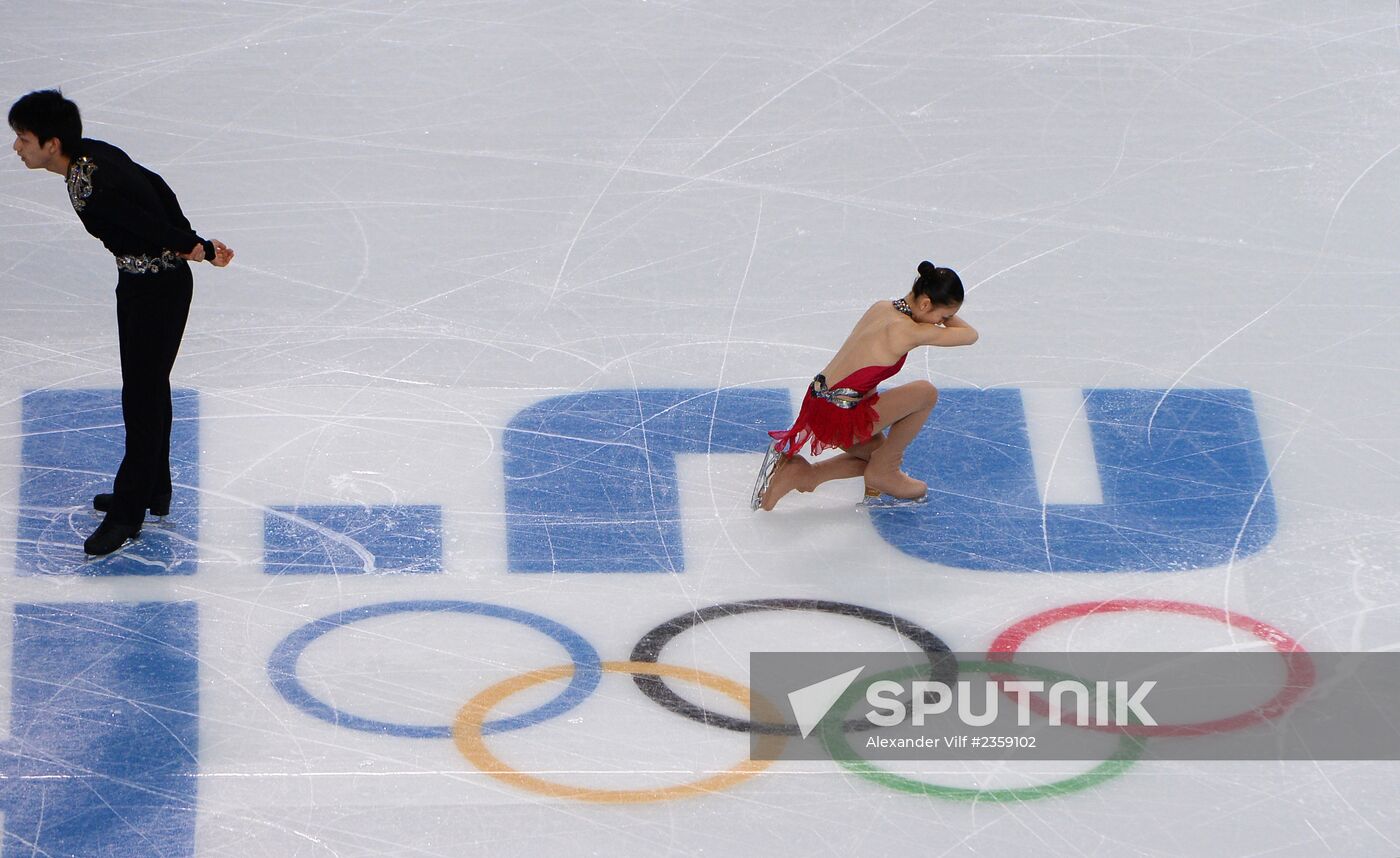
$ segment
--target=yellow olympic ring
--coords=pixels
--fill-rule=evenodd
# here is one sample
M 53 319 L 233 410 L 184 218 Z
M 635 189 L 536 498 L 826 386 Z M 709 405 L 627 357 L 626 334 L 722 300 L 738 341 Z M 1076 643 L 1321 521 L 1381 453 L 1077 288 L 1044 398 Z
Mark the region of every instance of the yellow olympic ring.
M 646 790 L 609 790 L 557 784 L 510 768 L 486 747 L 481 728 L 496 705 L 525 689 L 554 680 L 568 679 L 573 673 L 572 664 L 538 670 L 503 681 L 486 689 L 470 700 L 456 715 L 452 732 L 455 745 L 464 757 L 483 772 L 524 790 L 547 796 L 599 803 L 639 803 L 671 800 L 718 791 L 749 779 L 770 766 L 788 739 L 783 735 L 761 736 L 755 740 L 762 746 L 763 760 L 749 759 L 724 772 L 691 783 Z M 749 692 L 745 686 L 723 677 L 700 670 L 648 662 L 606 661 L 602 663 L 603 672 L 663 676 L 701 685 L 727 695 L 752 710 Z M 774 707 L 760 697 L 757 701 L 761 713 L 774 713 Z

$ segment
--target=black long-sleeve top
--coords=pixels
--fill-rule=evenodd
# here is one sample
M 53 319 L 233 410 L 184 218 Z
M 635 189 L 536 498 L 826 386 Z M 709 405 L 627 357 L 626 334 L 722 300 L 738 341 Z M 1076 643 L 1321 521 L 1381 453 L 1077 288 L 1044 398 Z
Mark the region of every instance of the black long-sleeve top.
M 159 175 L 135 162 L 122 150 L 103 141 L 84 138 L 71 154 L 72 162 L 66 176 L 70 200 L 87 231 L 102 242 L 114 256 L 160 256 L 166 251 L 189 254 L 198 243 L 203 245 L 207 262 L 215 259 L 213 244 L 197 235 L 181 209 L 174 193 Z

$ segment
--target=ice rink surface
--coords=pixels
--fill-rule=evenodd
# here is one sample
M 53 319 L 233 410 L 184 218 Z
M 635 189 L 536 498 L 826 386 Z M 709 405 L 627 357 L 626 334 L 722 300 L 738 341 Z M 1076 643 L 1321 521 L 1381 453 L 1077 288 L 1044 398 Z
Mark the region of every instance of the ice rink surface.
M 620 666 L 589 687 L 518 679 L 539 667 L 628 660 L 639 640 L 672 618 L 711 616 L 664 643 L 661 663 L 702 670 L 703 689 L 670 678 L 677 694 L 740 715 L 721 680 L 747 681 L 749 652 L 906 649 L 908 640 L 864 616 L 890 612 L 970 654 L 1031 615 L 1056 616 L 1027 650 L 1268 650 L 1264 626 L 1315 652 L 1400 648 L 1400 296 L 1400 9 L 1390 0 L 1363 2 L 608 2 L 206 2 L 56 2 L 6 4 L 0 39 L 5 98 L 58 85 L 83 108 L 86 134 L 121 146 L 172 184 L 197 230 L 237 249 L 230 269 L 196 268 L 196 300 L 178 364 L 177 512 L 112 559 L 84 562 L 80 540 L 98 523 L 86 500 L 107 486 L 121 446 L 112 259 L 79 225 L 60 178 L 12 163 L 0 173 L 0 595 L 0 801 L 8 856 L 462 856 L 709 855 L 1400 856 L 1397 762 L 1139 762 L 1074 793 L 1037 793 L 1096 764 L 910 764 L 905 775 L 978 795 L 902 793 L 824 761 L 721 776 L 749 753 L 745 735 L 684 719 L 644 696 Z M 766 429 L 780 429 L 863 308 L 905 292 L 923 258 L 958 269 L 970 291 L 962 314 L 983 333 L 974 348 L 916 351 L 892 383 L 929 378 L 945 396 L 906 464 L 932 487 L 926 508 L 867 512 L 857 484 L 830 484 L 763 514 L 747 509 Z M 513 679 L 484 729 L 452 728 L 467 702 Z M 483 748 L 535 781 L 485 775 L 470 759 Z M 809 600 L 792 609 L 706 608 L 762 599 Z M 1204 605 L 1238 624 L 1159 606 Z M 657 791 L 708 778 L 709 787 L 682 795 Z

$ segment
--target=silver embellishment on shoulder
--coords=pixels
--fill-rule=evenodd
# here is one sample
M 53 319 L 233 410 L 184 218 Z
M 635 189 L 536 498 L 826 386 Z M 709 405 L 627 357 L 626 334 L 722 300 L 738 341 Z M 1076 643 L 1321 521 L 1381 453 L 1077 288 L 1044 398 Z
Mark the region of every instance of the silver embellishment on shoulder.
M 119 270 L 136 274 L 151 274 L 158 273 L 164 270 L 174 268 L 180 263 L 181 259 L 174 251 L 167 250 L 156 256 L 139 255 L 141 256 L 125 255 L 115 257 L 116 264 Z
M 67 185 L 70 198 L 75 211 L 80 212 L 85 208 L 87 199 L 92 195 L 93 189 L 92 175 L 98 166 L 87 156 L 80 156 L 71 164 L 67 177 Z

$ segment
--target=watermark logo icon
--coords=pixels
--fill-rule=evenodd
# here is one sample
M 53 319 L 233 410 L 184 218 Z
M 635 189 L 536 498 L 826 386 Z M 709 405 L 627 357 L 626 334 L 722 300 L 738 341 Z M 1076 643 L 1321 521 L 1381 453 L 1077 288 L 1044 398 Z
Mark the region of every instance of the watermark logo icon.
M 801 733 L 802 738 L 806 739 L 843 695 L 865 668 L 863 665 L 788 693 L 788 700 Z

